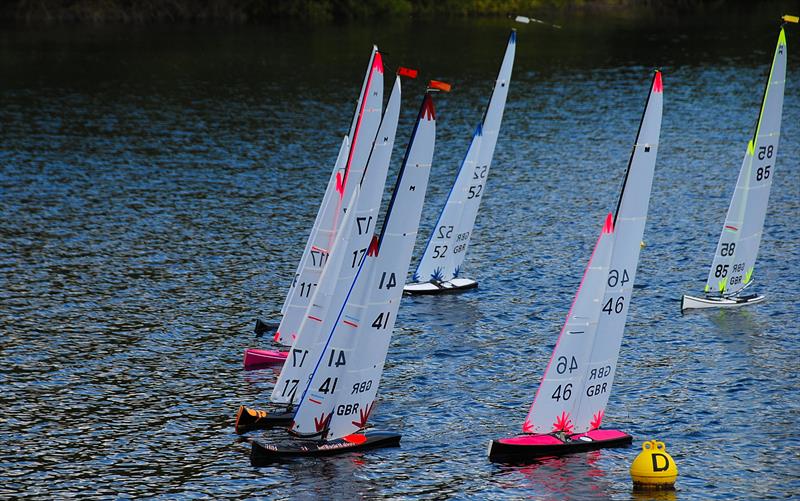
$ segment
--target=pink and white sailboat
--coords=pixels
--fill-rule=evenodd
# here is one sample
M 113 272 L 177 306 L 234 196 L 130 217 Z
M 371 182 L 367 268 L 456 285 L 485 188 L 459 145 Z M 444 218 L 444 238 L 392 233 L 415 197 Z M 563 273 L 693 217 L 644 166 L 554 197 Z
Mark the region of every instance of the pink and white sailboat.
M 633 437 L 621 431 L 601 428 L 618 361 L 618 357 L 630 302 L 647 214 L 660 134 L 663 100 L 661 72 L 656 71 L 652 83 L 638 133 L 629 162 L 615 217 L 608 214 L 532 405 L 522 427 L 522 435 L 490 441 L 488 453 L 491 461 L 516 461 L 545 456 L 559 455 L 630 444 Z
M 377 47 L 373 47 L 349 133 L 343 140 L 320 207 L 281 311 L 282 318 L 278 325 L 257 319 L 255 331 L 257 336 L 276 328 L 273 339 L 277 345 L 291 345 L 296 337 L 300 324 L 329 257 L 329 253 L 347 207 L 344 203 L 349 200 L 355 188 L 361 181 L 368 165 L 386 166 L 387 171 L 398 119 L 391 116 L 381 119 L 383 100 L 384 69 L 381 55 Z M 244 354 L 244 369 L 252 369 L 267 365 L 282 364 L 289 352 L 281 349 L 262 349 L 248 348 Z M 378 133 L 387 139 L 373 146 Z M 399 119 L 399 100 L 396 113 Z

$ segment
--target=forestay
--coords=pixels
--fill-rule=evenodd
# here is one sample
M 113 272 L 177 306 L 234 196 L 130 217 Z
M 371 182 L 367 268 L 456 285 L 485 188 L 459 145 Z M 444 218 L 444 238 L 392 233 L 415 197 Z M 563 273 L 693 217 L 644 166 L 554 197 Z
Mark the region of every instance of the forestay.
M 345 191 L 335 188 L 321 220 L 320 228 L 315 235 L 314 244 L 305 255 L 302 268 L 296 278 L 275 339 L 284 344 L 291 344 L 296 337 L 314 289 L 319 282 L 321 273 L 328 259 L 331 246 L 335 237 L 340 218 L 347 209 L 342 204 L 342 200 L 347 200 L 352 193 L 351 189 L 362 180 L 364 169 L 351 166 L 351 182 L 345 182 Z M 399 118 L 401 92 L 398 79 L 396 79 L 376 141 L 370 140 L 372 147 L 368 162 L 368 169 L 379 169 L 383 177 L 374 177 L 380 184 L 380 191 L 384 187 Z M 342 173 L 348 170 L 345 162 L 344 171 L 337 172 L 335 185 L 342 187 Z M 380 196 L 375 203 L 380 204 Z
M 291 430 L 299 435 L 322 436 L 328 440 L 344 437 L 364 427 L 373 408 L 415 241 L 433 155 L 435 136 L 435 118 L 433 104 L 430 94 L 426 94 L 401 168 L 376 251 L 368 255 L 328 337 L 325 348 L 314 359 L 315 365 L 312 377 L 303 394 Z
M 608 214 L 604 226 L 595 246 L 549 362 L 533 403 L 523 426 L 523 433 L 549 433 L 553 431 L 562 431 L 570 433 L 574 430 L 571 417 L 578 414 L 576 410 L 580 399 L 576 393 L 584 380 L 590 362 L 589 358 L 595 337 L 607 280 L 614 239 L 612 215 Z
M 784 93 L 787 52 L 785 33 L 781 29 L 753 138 L 748 143 L 744 158 L 706 283 L 705 292 L 730 296 L 735 295 L 751 282 L 755 263 L 760 244 L 770 191 L 774 176 L 781 122 Z
M 274 340 L 282 344 L 291 344 L 299 326 L 310 298 L 311 289 L 315 287 L 327 260 L 330 249 L 342 216 L 347 207 L 342 202 L 349 200 L 356 183 L 347 182 L 351 178 L 360 181 L 369 157 L 380 121 L 383 93 L 383 68 L 381 55 L 374 46 L 368 67 L 356 107 L 355 113 L 348 137 L 350 141 L 343 155 L 341 150 L 302 256 L 281 310 L 283 317 Z
M 289 403 L 293 401 L 299 384 L 307 382 L 310 369 L 309 364 L 318 356 L 321 346 L 335 320 L 335 315 L 351 287 L 361 263 L 369 248 L 376 223 L 384 189 L 400 111 L 401 93 L 400 79 L 396 78 L 379 136 L 372 153 L 368 168 L 364 175 L 358 197 L 350 196 L 355 209 L 346 211 L 343 220 L 354 219 L 346 231 L 344 222 L 335 239 L 334 247 L 319 279 L 319 286 L 311 290 L 309 305 L 302 315 L 294 341 L 272 394 L 271 401 L 278 403 Z
M 509 37 L 506 50 L 494 88 L 483 118 L 476 129 L 453 186 L 448 196 L 447 201 L 438 219 L 413 278 L 415 282 L 432 280 L 447 281 L 458 277 L 467 251 L 478 210 L 485 188 L 503 116 L 514 60 L 516 44 L 516 32 L 512 31 Z

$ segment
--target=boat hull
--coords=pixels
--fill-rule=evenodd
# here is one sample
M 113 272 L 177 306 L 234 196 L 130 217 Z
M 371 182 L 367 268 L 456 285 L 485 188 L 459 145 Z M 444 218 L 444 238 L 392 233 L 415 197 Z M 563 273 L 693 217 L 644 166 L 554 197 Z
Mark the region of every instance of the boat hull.
M 243 364 L 245 370 L 249 370 L 271 365 L 283 364 L 288 355 L 288 351 L 268 350 L 249 348 L 244 351 L 244 360 Z
M 412 295 L 429 295 L 460 292 L 478 287 L 477 281 L 471 279 L 455 278 L 445 282 L 431 282 L 415 283 L 406 285 L 403 290 L 405 294 Z
M 632 442 L 632 436 L 618 430 L 593 430 L 585 433 L 570 435 L 564 441 L 550 434 L 532 435 L 524 435 L 490 441 L 488 453 L 490 461 L 497 462 L 513 462 L 529 460 L 549 456 L 558 456 L 589 451 L 604 448 L 629 446 Z
M 753 294 L 752 295 L 737 297 L 698 297 L 686 295 L 682 295 L 681 308 L 682 312 L 689 309 L 724 308 L 734 308 L 752 304 L 756 304 L 765 300 L 765 296 Z
M 343 438 L 325 442 L 318 442 L 295 440 L 278 443 L 268 443 L 257 440 L 252 441 L 250 459 L 253 466 L 268 464 L 287 459 L 302 457 L 315 457 L 326 456 L 385 447 L 395 447 L 399 446 L 401 435 L 390 431 L 369 430 L 351 435 Z
M 242 434 L 253 430 L 262 429 L 267 429 L 280 426 L 290 426 L 294 417 L 294 411 L 272 411 L 272 412 L 250 409 L 241 405 L 237 412 L 235 423 L 235 433 Z

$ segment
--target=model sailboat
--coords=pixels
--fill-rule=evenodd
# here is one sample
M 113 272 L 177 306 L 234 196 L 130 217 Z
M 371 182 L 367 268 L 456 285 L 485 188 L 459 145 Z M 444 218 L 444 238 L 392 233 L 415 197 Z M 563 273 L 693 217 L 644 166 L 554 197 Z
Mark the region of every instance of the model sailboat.
M 774 177 L 781 122 L 785 83 L 787 52 L 785 33 L 781 28 L 753 137 L 749 140 L 734 192 L 721 233 L 705 286 L 705 297 L 682 296 L 681 309 L 724 307 L 736 307 L 762 302 L 766 297 L 756 294 L 741 294 L 753 281 L 753 272 L 761 240 L 770 191 Z
M 422 258 L 412 278 L 413 283 L 406 285 L 404 292 L 411 294 L 432 294 L 457 291 L 478 287 L 475 280 L 462 277 L 460 272 L 469 244 L 480 202 L 483 196 L 500 128 L 513 66 L 516 46 L 516 31 L 511 31 L 505 53 L 493 91 L 483 117 L 477 127 L 448 198 L 430 237 Z
M 615 217 L 608 214 L 558 340 L 522 429 L 524 435 L 490 441 L 489 458 L 497 461 L 526 459 L 547 455 L 557 455 L 628 444 L 632 441 L 632 436 L 617 430 L 600 429 L 615 373 L 635 277 L 648 208 L 660 133 L 663 101 L 661 72 L 656 71 L 630 159 Z
M 251 455 L 253 465 L 286 457 L 323 455 L 399 444 L 400 434 L 366 429 L 368 419 L 375 407 L 377 393 L 415 241 L 430 170 L 435 140 L 435 115 L 431 95 L 428 91 L 424 98 L 379 238 L 372 236 L 372 244 L 363 252 L 349 253 L 351 246 L 338 244 L 360 237 L 356 214 L 347 214 L 340 238 L 335 247 L 316 296 L 303 325 L 312 324 L 319 335 L 307 335 L 304 331 L 295 342 L 273 395 L 297 404 L 297 408 L 289 432 L 293 439 L 283 444 L 267 444 L 253 440 Z M 334 285 L 329 278 L 334 265 L 349 268 L 354 262 L 357 266 L 354 278 L 339 278 Z M 327 306 L 315 309 L 319 294 L 325 295 Z
M 383 93 L 383 61 L 377 46 L 373 48 L 348 136 L 344 138 L 322 202 L 281 311 L 282 318 L 273 339 L 279 345 L 291 345 L 299 327 L 313 291 L 317 285 L 328 258 L 329 252 L 346 208 L 344 202 L 348 200 L 356 185 L 361 179 L 369 161 L 379 165 L 388 164 L 393 144 L 398 118 L 381 120 Z M 279 350 L 246 349 L 244 359 L 244 368 L 252 368 L 268 364 L 284 363 L 288 352 Z M 379 142 L 377 154 L 371 154 L 380 123 L 385 127 L 380 133 L 387 140 Z M 271 326 L 260 320 L 256 322 L 256 333 L 267 331 Z M 399 117 L 399 98 L 396 111 Z
M 395 81 L 379 132 L 379 136 L 370 155 L 369 163 L 360 183 L 352 183 L 355 188 L 345 209 L 339 230 L 334 236 L 330 252 L 325 253 L 326 263 L 314 288 L 310 292 L 310 299 L 296 333 L 291 337 L 292 347 L 288 356 L 283 359 L 283 366 L 271 398 L 271 403 L 285 405 L 286 409 L 275 412 L 261 411 L 240 407 L 236 421 L 236 431 L 240 434 L 251 429 L 269 427 L 286 423 L 292 418 L 297 386 L 307 379 L 307 367 L 296 358 L 302 350 L 297 346 L 318 344 L 330 327 L 320 322 L 321 318 L 330 317 L 327 312 L 331 305 L 346 295 L 357 272 L 359 263 L 369 248 L 384 190 L 400 112 L 401 96 L 400 76 Z M 335 247 L 338 251 L 333 253 Z

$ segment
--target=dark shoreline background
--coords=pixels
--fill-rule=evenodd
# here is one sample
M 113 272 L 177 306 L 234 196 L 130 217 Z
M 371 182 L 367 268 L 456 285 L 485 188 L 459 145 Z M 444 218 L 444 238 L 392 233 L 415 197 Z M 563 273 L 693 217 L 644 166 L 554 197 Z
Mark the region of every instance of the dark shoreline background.
M 118 24 L 142 25 L 172 23 L 221 24 L 264 24 L 290 20 L 325 24 L 394 18 L 428 19 L 454 17 L 501 17 L 512 13 L 538 17 L 558 24 L 573 16 L 591 16 L 600 13 L 606 16 L 625 18 L 650 18 L 663 15 L 687 19 L 720 14 L 733 10 L 751 10 L 758 7 L 775 6 L 787 3 L 771 1 L 761 2 L 734 0 L 443 0 L 159 0 L 9 0 L 0 4 L 0 22 L 6 25 L 86 24 L 91 25 Z

